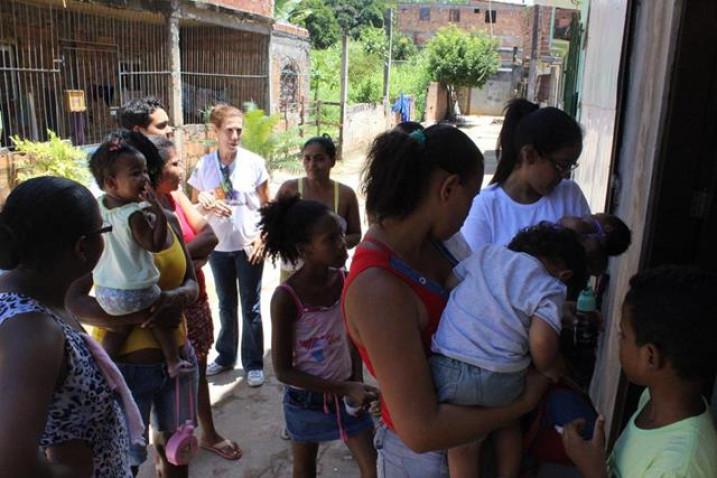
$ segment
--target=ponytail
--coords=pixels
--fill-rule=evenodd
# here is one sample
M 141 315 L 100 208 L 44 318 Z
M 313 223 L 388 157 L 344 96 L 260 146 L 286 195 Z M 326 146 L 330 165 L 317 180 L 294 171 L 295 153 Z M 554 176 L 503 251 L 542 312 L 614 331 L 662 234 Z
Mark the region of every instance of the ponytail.
M 414 211 L 425 197 L 429 186 L 432 174 L 438 168 L 465 179 L 478 172 L 483 166 L 483 155 L 475 144 L 465 133 L 454 127 L 446 125 L 434 125 L 424 130 L 418 129 L 409 135 L 395 130 L 386 132 L 378 136 L 372 144 L 363 173 L 362 190 L 366 198 L 366 210 L 373 219 L 378 222 L 391 217 L 400 219 L 404 218 Z
M 539 105 L 521 98 L 517 98 L 511 100 L 506 104 L 503 125 L 499 134 L 497 149 L 496 153 L 498 160 L 496 171 L 491 181 L 491 184 L 495 183 L 500 184 L 506 180 L 517 164 L 519 148 L 515 146 L 515 138 L 519 123 L 524 118 L 531 113 L 539 109 Z
M 506 105 L 504 121 L 499 135 L 497 151 L 498 162 L 496 171 L 490 184 L 502 184 L 510 175 L 519 163 L 521 149 L 527 145 L 532 145 L 539 154 L 549 154 L 566 147 L 582 144 L 582 130 L 576 121 L 562 110 L 552 107 L 541 108 L 536 104 L 521 98 L 510 100 Z

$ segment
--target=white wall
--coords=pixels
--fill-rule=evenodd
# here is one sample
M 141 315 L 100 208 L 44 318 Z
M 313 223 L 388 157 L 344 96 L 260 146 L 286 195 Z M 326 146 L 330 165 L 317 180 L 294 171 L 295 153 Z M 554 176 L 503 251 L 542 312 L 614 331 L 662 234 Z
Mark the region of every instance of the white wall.
M 580 166 L 575 172 L 575 179 L 580 185 L 587 198 L 592 210 L 596 212 L 604 210 L 608 184 L 615 129 L 619 70 L 627 5 L 627 0 L 589 0 L 589 14 L 585 44 L 585 63 L 579 100 L 580 104 L 580 115 L 578 119 L 585 131 L 583 152 L 579 161 Z
M 611 282 L 603 303 L 603 313 L 606 319 L 605 329 L 598 353 L 598 360 L 591 388 L 591 396 L 599 412 L 607 416 L 608 434 L 615 407 L 620 377 L 618 330 L 621 305 L 629 284 L 629 279 L 639 270 L 650 207 L 650 199 L 653 186 L 653 171 L 659 150 L 674 55 L 674 48 L 683 0 L 652 0 L 648 2 L 635 2 L 636 17 L 633 41 L 628 60 L 630 71 L 629 81 L 624 85 L 624 124 L 618 134 L 621 139 L 621 149 L 617 153 L 617 174 L 621 180 L 614 213 L 623 219 L 633 232 L 631 248 L 620 257 L 611 260 L 609 270 Z M 579 180 L 591 203 L 593 210 L 603 210 L 607 181 L 609 175 L 617 93 L 616 68 L 622 46 L 614 42 L 614 37 L 622 38 L 623 20 L 617 20 L 615 9 L 623 2 L 612 0 L 591 0 L 589 26 L 591 31 L 587 47 L 584 84 L 587 90 L 582 117 L 586 132 L 586 147 L 581 161 Z

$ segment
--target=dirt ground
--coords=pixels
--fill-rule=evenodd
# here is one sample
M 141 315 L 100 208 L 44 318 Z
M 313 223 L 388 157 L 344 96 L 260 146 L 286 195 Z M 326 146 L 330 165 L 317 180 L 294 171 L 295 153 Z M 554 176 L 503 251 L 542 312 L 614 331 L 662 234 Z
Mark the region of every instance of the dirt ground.
M 210 390 L 214 411 L 214 418 L 218 429 L 224 436 L 237 441 L 244 451 L 244 456 L 238 461 L 230 462 L 206 451 L 200 451 L 190 466 L 190 477 L 256 478 L 263 477 L 291 477 L 291 463 L 290 442 L 280 439 L 283 422 L 281 403 L 282 387 L 273 374 L 270 355 L 271 326 L 268 307 L 271 295 L 278 283 L 279 271 L 268 261 L 264 270 L 262 290 L 262 313 L 264 329 L 266 384 L 259 388 L 249 388 L 244 381 L 243 370 L 237 369 L 210 378 Z M 500 118 L 488 117 L 471 117 L 468 125 L 462 128 L 477 144 L 486 157 L 486 174 L 484 184 L 488 183 L 495 169 L 495 156 L 494 151 L 501 124 Z M 320 446 L 318 465 L 318 475 L 324 477 L 359 478 L 358 469 L 346 447 L 338 441 Z M 364 154 L 358 153 L 346 158 L 333 169 L 331 177 L 358 190 Z M 219 329 L 216 295 L 214 291 L 211 271 L 207 265 L 205 272 L 215 325 L 215 335 Z M 274 193 L 283 181 L 297 175 L 280 171 L 273 174 L 271 188 Z M 149 459 L 140 470 L 139 478 L 150 478 L 154 476 L 153 464 Z M 359 197 L 363 215 L 363 198 Z

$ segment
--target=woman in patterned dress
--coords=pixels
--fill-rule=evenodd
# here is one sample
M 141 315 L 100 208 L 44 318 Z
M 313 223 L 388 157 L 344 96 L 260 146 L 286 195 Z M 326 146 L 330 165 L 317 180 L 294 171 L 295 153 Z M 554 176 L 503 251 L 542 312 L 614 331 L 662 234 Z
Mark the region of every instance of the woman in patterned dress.
M 74 280 L 92 271 L 103 249 L 102 234 L 110 231 L 103 227 L 96 201 L 85 187 L 67 178 L 43 177 L 25 181 L 11 193 L 0 214 L 0 268 L 10 270 L 0 278 L 0 427 L 0 477 L 130 478 L 129 443 L 124 417 L 117 398 L 87 346 L 82 326 L 65 307 L 65 294 Z

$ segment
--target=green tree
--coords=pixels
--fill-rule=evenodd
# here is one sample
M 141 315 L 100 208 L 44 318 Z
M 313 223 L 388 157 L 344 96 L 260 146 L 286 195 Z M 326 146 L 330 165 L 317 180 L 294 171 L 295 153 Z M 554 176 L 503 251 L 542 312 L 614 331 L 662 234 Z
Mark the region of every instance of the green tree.
M 325 4 L 323 0 L 305 0 L 301 3 L 307 12 L 303 19 L 295 19 L 291 17 L 289 18 L 304 26 L 309 32 L 312 46 L 317 49 L 325 49 L 339 42 L 341 33 L 341 28 L 336 18 L 334 11 Z
M 479 87 L 483 85 L 491 75 L 495 74 L 500 66 L 500 58 L 497 51 L 497 41 L 493 40 L 482 34 L 465 32 L 453 26 L 439 30 L 426 47 L 428 68 L 433 80 L 446 84 L 449 96 L 449 116 L 455 118 L 455 88 L 460 86 Z
M 327 5 L 334 11 L 338 23 L 343 31 L 351 35 L 354 39 L 358 39 L 363 28 L 368 26 L 377 27 L 383 27 L 383 16 L 386 5 L 385 0 L 325 0 Z
M 405 61 L 413 57 L 418 53 L 418 49 L 412 38 L 400 32 L 394 34 L 392 49 L 392 60 Z

